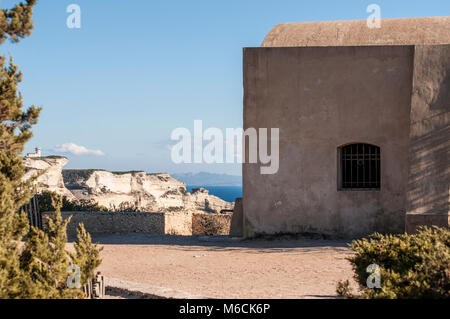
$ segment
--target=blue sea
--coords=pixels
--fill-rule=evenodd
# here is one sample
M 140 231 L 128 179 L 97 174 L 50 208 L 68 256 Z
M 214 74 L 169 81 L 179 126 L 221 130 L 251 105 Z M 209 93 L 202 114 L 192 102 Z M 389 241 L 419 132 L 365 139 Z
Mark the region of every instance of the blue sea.
M 238 198 L 242 197 L 242 186 L 194 186 L 190 185 L 186 187 L 189 192 L 192 192 L 192 189 L 201 187 L 208 190 L 210 195 L 214 195 L 228 202 L 233 202 Z

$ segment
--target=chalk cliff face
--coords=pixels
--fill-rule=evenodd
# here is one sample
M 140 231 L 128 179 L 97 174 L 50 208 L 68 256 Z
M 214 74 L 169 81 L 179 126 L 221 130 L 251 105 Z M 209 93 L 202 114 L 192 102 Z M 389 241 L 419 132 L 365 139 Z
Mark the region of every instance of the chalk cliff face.
M 61 195 L 65 196 L 70 200 L 76 200 L 75 196 L 65 187 L 62 175 L 62 168 L 68 163 L 68 159 L 64 157 L 58 157 L 56 156 L 52 157 L 24 157 L 24 164 L 26 168 L 24 179 L 28 179 L 45 170 L 47 171 L 37 179 L 37 183 L 41 183 L 40 190 L 45 190 L 55 192 Z
M 190 201 L 184 184 L 167 174 L 147 174 L 143 172 L 115 173 L 98 170 L 85 172 L 69 170 L 63 173 L 70 181 L 65 184 L 78 199 L 91 199 L 101 205 L 114 210 L 134 209 L 140 211 L 147 211 L 182 210 L 191 208 Z
M 28 168 L 27 177 L 34 172 L 44 169 L 48 170 L 39 178 L 43 183 L 42 190 L 54 191 L 72 200 L 90 200 L 115 211 L 128 210 L 152 212 L 179 211 L 204 212 L 218 213 L 223 209 L 233 209 L 234 204 L 226 202 L 215 196 L 208 194 L 208 190 L 200 189 L 196 190 L 191 193 L 187 191 L 185 184 L 166 174 L 148 174 L 144 172 L 111 172 L 103 170 L 62 170 L 63 166 L 69 161 L 65 158 L 24 158 L 24 164 Z

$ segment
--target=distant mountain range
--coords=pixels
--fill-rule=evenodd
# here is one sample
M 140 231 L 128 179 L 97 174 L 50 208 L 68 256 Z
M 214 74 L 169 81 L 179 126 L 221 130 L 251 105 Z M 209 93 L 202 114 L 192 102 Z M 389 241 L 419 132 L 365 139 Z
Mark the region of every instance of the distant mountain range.
M 175 178 L 183 182 L 187 185 L 200 186 L 242 186 L 242 177 L 233 175 L 223 174 L 218 174 L 203 172 L 199 172 L 201 173 L 196 173 L 170 174 Z

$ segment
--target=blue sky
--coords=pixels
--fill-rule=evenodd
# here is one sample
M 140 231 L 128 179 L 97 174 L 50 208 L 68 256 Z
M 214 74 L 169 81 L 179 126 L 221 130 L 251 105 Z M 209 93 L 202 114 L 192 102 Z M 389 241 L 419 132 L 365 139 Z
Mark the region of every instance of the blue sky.
M 275 24 L 286 22 L 361 19 L 367 19 L 366 7 L 373 3 L 379 4 L 383 18 L 434 16 L 450 15 L 450 0 L 413 1 L 409 0 L 353 0 L 339 1 L 331 0 L 297 1 L 273 0 L 181 0 L 177 1 L 165 0 L 40 0 L 35 12 L 35 30 L 32 36 L 17 44 L 4 43 L 0 50 L 2 54 L 12 54 L 24 73 L 24 80 L 20 87 L 26 105 L 40 105 L 44 107 L 39 123 L 34 129 L 34 138 L 27 144 L 26 151 L 31 151 L 36 146 L 41 146 L 45 155 L 59 154 L 67 156 L 71 160 L 66 168 L 102 168 L 110 170 L 144 170 L 148 172 L 197 172 L 201 171 L 239 175 L 242 170 L 238 164 L 177 164 L 171 163 L 169 145 L 171 131 L 178 127 L 193 128 L 194 119 L 202 119 L 204 127 L 233 128 L 242 126 L 242 48 L 260 46 L 265 36 Z M 67 8 L 72 3 L 81 6 L 81 29 L 70 29 L 66 26 Z M 55 151 L 65 143 L 73 143 L 102 153 L 80 155 Z M 15 1 L 2 1 L 1 6 L 10 7 Z

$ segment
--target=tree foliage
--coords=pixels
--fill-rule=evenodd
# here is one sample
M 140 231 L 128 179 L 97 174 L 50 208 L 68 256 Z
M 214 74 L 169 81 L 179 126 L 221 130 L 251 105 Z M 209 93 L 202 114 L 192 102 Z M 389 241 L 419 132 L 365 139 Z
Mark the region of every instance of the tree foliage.
M 34 228 L 33 228 L 29 234 L 20 258 L 20 265 L 22 270 L 30 276 L 32 283 L 28 286 L 32 288 L 22 291 L 20 298 L 49 298 L 53 299 L 64 298 L 83 298 L 82 290 L 71 288 L 66 284 L 69 276 L 68 267 L 73 264 L 80 268 L 80 284 L 84 285 L 95 276 L 94 271 L 100 264 L 99 254 L 101 250 L 96 245 L 92 244 L 90 236 L 85 230 L 81 223 L 77 230 L 78 235 L 77 239 L 74 243 L 75 253 L 66 250 L 67 236 L 67 225 L 70 221 L 70 218 L 63 220 L 60 210 L 62 197 L 54 193 L 52 197 L 52 202 L 54 206 L 54 212 L 47 221 L 46 233 Z
M 0 56 L 0 298 L 79 298 L 83 296 L 81 289 L 71 289 L 67 287 L 67 266 L 74 262 L 82 262 L 81 277 L 92 278 L 93 268 L 100 264 L 97 247 L 92 244 L 83 227 L 79 228 L 80 235 L 76 244 L 77 254 L 70 254 L 65 249 L 67 241 L 66 227 L 69 220 L 63 221 L 60 212 L 61 198 L 55 197 L 53 203 L 55 214 L 48 220 L 48 233 L 35 228 L 30 228 L 25 212 L 17 213 L 22 206 L 29 201 L 36 192 L 37 185 L 36 180 L 38 176 L 24 181 L 25 170 L 21 156 L 25 144 L 32 136 L 31 128 L 37 122 L 41 108 L 34 106 L 24 109 L 22 96 L 18 91 L 18 85 L 22 79 L 22 74 L 14 63 L 12 57 L 7 62 L 5 57 Z M 12 9 L 0 9 L 0 44 L 9 38 L 14 43 L 30 34 L 33 28 L 32 13 L 37 0 L 27 0 L 16 4 Z
M 67 235 L 66 228 L 70 219 L 63 221 L 60 211 L 60 197 L 54 196 L 53 201 L 55 211 L 52 216 L 48 219 L 47 230 L 45 233 L 33 227 L 28 236 L 20 257 L 20 262 L 21 270 L 28 274 L 32 282 L 25 291 L 22 291 L 21 298 L 49 298 L 53 299 L 64 298 L 82 298 L 82 294 L 81 290 L 68 288 L 67 279 L 69 275 L 67 269 L 71 263 L 69 255 L 66 251 Z
M 95 274 L 95 269 L 100 265 L 101 261 L 99 257 L 100 252 L 103 248 L 99 249 L 96 244 L 93 244 L 91 240 L 90 234 L 86 232 L 83 224 L 82 223 L 78 225 L 77 234 L 77 240 L 74 244 L 74 246 L 76 253 L 71 255 L 74 264 L 78 265 L 82 271 L 81 274 L 81 284 L 85 285 L 90 279 L 94 278 Z
M 69 200 L 66 196 L 62 196 L 62 204 L 61 211 L 72 212 L 81 211 L 94 212 L 105 211 L 109 211 L 106 207 L 99 204 L 92 200 L 81 200 L 73 201 Z M 39 204 L 39 208 L 41 212 L 52 211 L 53 207 L 51 199 L 52 199 L 52 192 L 48 191 L 41 191 L 37 196 Z
M 35 0 L 26 0 L 25 2 L 21 2 L 17 4 L 11 9 L 4 9 L 0 10 L 0 43 L 4 42 L 8 37 L 14 42 L 18 42 L 20 39 L 30 35 L 33 28 L 33 23 L 32 18 L 33 8 L 37 1 Z

